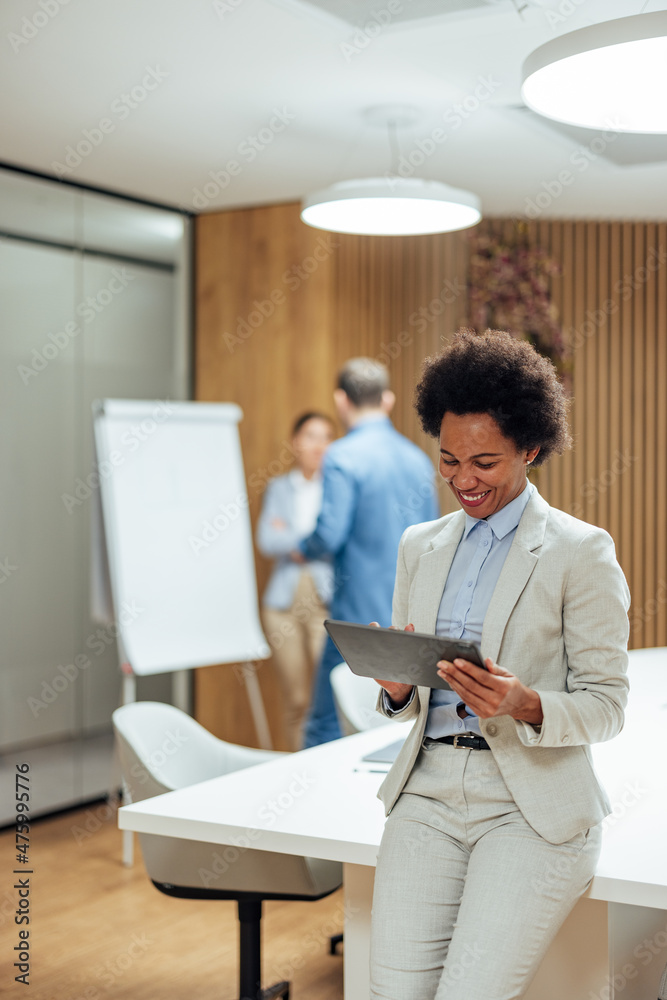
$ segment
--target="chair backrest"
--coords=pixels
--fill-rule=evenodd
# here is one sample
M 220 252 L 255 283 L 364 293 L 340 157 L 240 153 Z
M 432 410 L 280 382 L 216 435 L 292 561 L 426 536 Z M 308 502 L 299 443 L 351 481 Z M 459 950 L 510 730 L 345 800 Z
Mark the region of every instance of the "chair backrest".
M 656 698 L 656 674 L 660 677 L 664 676 L 667 669 L 667 647 L 660 647 L 642 648 L 629 650 L 628 655 L 629 660 L 628 669 L 630 684 L 630 696 L 634 714 L 641 712 L 661 711 L 660 700 Z M 663 720 L 660 718 L 651 723 L 659 729 L 663 729 Z M 647 724 L 648 720 L 644 718 L 642 723 Z
M 166 791 L 184 787 L 218 776 L 258 764 L 275 756 L 273 752 L 243 747 L 217 739 L 187 714 L 171 705 L 155 702 L 135 702 L 120 707 L 113 713 L 112 720 L 117 739 L 123 776 L 132 801 L 138 801 Z
M 643 663 L 656 663 L 663 666 L 667 665 L 667 647 L 661 647 L 639 648 L 629 650 L 628 654 L 630 662 Z
M 332 689 L 340 724 L 344 735 L 349 735 L 387 724 L 388 720 L 375 710 L 380 687 L 372 678 L 361 677 L 353 673 L 344 661 L 333 668 L 330 677 Z
M 151 834 L 139 834 L 147 874 L 166 893 L 168 887 L 178 887 L 176 894 L 202 899 L 202 894 L 215 898 L 236 898 L 236 894 L 251 893 L 267 897 L 274 894 L 315 898 L 338 887 L 342 879 L 340 863 L 274 853 L 243 846 L 230 848 L 234 853 L 227 862 L 229 849 L 216 844 Z M 136 702 L 121 707 L 112 714 L 126 790 L 133 802 L 261 763 L 278 755 L 273 752 L 250 749 L 217 739 L 188 715 L 169 705 L 152 702 Z

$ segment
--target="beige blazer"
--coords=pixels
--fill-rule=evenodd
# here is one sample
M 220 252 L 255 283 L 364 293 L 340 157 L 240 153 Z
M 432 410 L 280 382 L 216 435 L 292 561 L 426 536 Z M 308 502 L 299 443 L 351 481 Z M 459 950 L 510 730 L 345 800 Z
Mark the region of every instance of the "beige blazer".
M 610 534 L 549 506 L 535 490 L 525 509 L 486 614 L 481 642 L 482 651 L 541 695 L 544 720 L 538 728 L 505 715 L 479 721 L 505 782 L 528 823 L 550 843 L 562 843 L 599 822 L 611 811 L 609 802 L 594 773 L 589 744 L 611 739 L 621 730 L 627 698 L 627 656 L 629 592 Z M 417 631 L 434 632 L 439 605 L 452 560 L 465 526 L 463 510 L 437 520 L 409 527 L 400 541 L 393 605 L 393 624 L 401 629 L 411 622 Z M 418 687 L 418 697 L 394 718 L 403 721 L 418 718 L 378 794 L 388 814 L 396 801 L 417 759 L 427 720 L 430 688 Z M 384 712 L 380 696 L 377 709 Z

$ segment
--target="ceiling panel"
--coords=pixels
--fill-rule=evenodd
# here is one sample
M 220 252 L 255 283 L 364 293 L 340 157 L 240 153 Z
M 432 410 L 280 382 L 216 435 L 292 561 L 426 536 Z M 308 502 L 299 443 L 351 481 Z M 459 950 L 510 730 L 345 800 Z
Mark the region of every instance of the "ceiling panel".
M 91 0 L 32 7 L 21 0 L 5 0 L 0 7 L 0 32 L 5 40 L 0 66 L 0 160 L 196 212 L 292 200 L 340 179 L 381 174 L 390 168 L 387 131 L 367 123 L 365 110 L 381 104 L 409 104 L 417 110 L 415 125 L 399 134 L 400 148 L 418 162 L 420 149 L 428 150 L 413 174 L 472 188 L 481 196 L 486 213 L 503 214 L 516 210 L 570 159 L 583 137 L 533 122 L 529 112 L 518 112 L 522 60 L 538 45 L 584 24 L 637 12 L 637 0 L 546 0 L 542 5 L 524 0 L 393 0 L 355 1 L 352 7 L 341 0 L 212 0 L 197 5 L 188 0 Z M 611 217 L 667 217 L 667 170 L 661 137 L 620 137 L 549 210 L 556 216 L 606 212 Z M 363 18 L 391 9 L 404 14 L 370 32 L 353 26 L 351 10 Z M 650 9 L 667 9 L 667 4 L 650 1 Z

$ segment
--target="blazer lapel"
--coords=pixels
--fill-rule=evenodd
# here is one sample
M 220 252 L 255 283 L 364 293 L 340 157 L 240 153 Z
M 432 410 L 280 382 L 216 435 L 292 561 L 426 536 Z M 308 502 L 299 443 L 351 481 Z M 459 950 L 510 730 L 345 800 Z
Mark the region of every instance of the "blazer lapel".
M 518 526 L 516 534 L 496 585 L 485 617 L 481 642 L 483 654 L 497 660 L 505 629 L 511 613 L 522 593 L 537 563 L 539 556 L 536 550 L 542 546 L 548 517 L 549 507 L 536 490 L 527 505 Z
M 431 547 L 420 556 L 418 569 L 414 579 L 414 588 L 410 596 L 410 611 L 415 630 L 430 633 L 435 633 L 438 612 L 444 588 L 451 564 L 465 527 L 465 515 L 463 511 L 457 511 L 451 516 L 441 531 L 431 543 Z M 431 689 L 426 687 L 418 687 L 418 694 L 420 705 L 420 728 L 423 729 L 426 723 Z
M 437 615 L 445 584 L 453 558 L 464 530 L 465 518 L 463 511 L 459 511 L 452 516 L 431 543 L 431 547 L 421 555 L 417 572 L 414 578 L 413 590 L 410 596 L 410 611 L 416 631 L 435 633 Z

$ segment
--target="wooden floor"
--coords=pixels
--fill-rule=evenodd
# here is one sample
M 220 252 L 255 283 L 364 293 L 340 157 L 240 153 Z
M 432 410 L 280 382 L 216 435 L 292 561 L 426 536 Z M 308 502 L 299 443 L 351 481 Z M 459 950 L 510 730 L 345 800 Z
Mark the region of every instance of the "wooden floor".
M 121 835 L 116 826 L 115 810 L 103 804 L 35 823 L 31 832 L 31 903 L 30 950 L 33 955 L 29 988 L 14 982 L 12 949 L 18 942 L 18 928 L 12 923 L 17 893 L 12 887 L 14 830 L 0 833 L 2 883 L 0 888 L 0 994 L 42 1000 L 238 1000 L 236 908 L 234 902 L 201 902 L 173 899 L 160 894 L 147 879 L 138 848 L 134 869 L 125 869 L 121 862 Z M 342 957 L 328 955 L 328 935 L 342 930 L 343 899 L 341 890 L 318 902 L 265 902 L 263 925 L 263 986 L 282 979 L 291 979 L 293 1000 L 340 1000 L 342 996 Z

